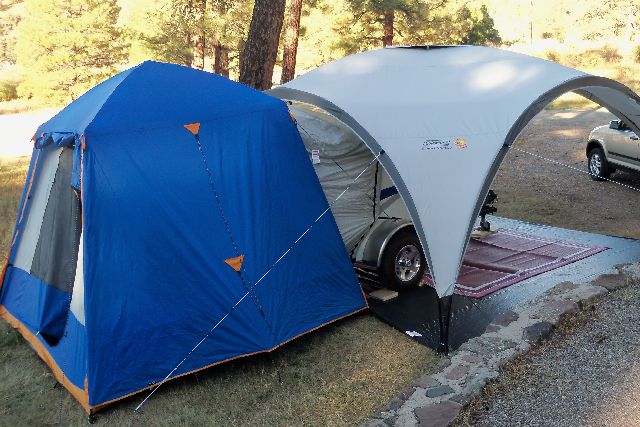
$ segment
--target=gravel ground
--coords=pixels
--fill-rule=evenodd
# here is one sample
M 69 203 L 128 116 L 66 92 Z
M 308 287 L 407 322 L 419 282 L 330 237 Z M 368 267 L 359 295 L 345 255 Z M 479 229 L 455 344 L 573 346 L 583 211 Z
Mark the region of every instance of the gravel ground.
M 566 323 L 546 342 L 529 353 L 508 363 L 503 370 L 497 382 L 492 384 L 462 412 L 454 425 L 498 426 L 640 426 L 640 285 L 636 283 L 610 294 Z

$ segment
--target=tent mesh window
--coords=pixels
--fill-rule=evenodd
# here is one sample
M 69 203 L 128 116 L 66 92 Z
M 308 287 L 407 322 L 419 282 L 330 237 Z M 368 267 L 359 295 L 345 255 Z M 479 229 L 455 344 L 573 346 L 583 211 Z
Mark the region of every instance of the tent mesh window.
M 51 287 L 69 296 L 64 304 L 45 304 L 43 318 L 48 319 L 47 323 L 51 325 L 58 325 L 50 330 L 44 327 L 41 334 L 51 343 L 55 343 L 61 338 L 68 313 L 76 270 L 81 230 L 81 204 L 78 193 L 71 186 L 71 180 L 73 156 L 73 149 L 63 148 L 45 210 L 34 255 L 30 273 Z

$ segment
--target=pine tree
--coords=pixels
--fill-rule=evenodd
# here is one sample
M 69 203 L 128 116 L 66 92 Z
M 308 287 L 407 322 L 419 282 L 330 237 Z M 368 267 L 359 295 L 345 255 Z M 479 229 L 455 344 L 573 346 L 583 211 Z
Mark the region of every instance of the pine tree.
M 11 64 L 15 63 L 15 58 L 16 28 L 20 20 L 24 14 L 23 0 L 0 0 L 0 64 Z
M 117 66 L 126 60 L 126 47 L 120 30 L 116 25 L 120 8 L 115 0 L 26 0 L 27 12 L 18 27 L 19 38 L 16 47 L 17 63 L 23 72 L 23 81 L 18 88 L 19 95 L 50 103 L 68 102 L 78 97 L 88 89 L 115 72 Z
M 463 6 L 457 13 L 457 28 L 462 30 L 459 42 L 462 44 L 477 45 L 485 45 L 490 44 L 497 45 L 501 42 L 501 38 L 497 30 L 495 29 L 494 22 L 485 5 L 482 5 L 477 13 L 473 13 L 467 6 Z
M 246 34 L 251 14 L 251 0 L 166 0 L 162 7 L 149 8 L 146 14 L 147 19 L 143 26 L 138 22 L 128 28 L 133 41 L 141 40 L 148 57 L 162 61 L 176 63 L 202 69 L 209 63 L 214 72 L 228 77 L 231 70 L 237 76 L 239 51 Z
M 147 17 L 151 23 L 151 31 L 144 31 L 139 35 L 152 58 L 157 60 L 189 66 L 196 62 L 194 50 L 196 37 L 198 33 L 198 24 L 191 0 L 169 0 L 164 6 L 150 12 Z
M 196 28 L 195 27 L 194 60 L 192 66 L 201 70 L 203 70 L 205 66 L 207 39 L 207 30 L 206 26 L 207 20 L 207 0 L 197 0 L 193 1 L 190 1 L 193 9 L 194 17 Z
M 239 81 L 260 90 L 265 90 L 270 88 L 272 84 L 273 71 L 277 56 L 280 37 L 284 16 L 285 0 L 256 0 L 254 6 L 248 37 L 242 53 Z
M 229 77 L 231 73 L 237 78 L 239 71 L 239 58 L 244 46 L 251 18 L 252 6 L 252 1 L 248 0 L 210 0 L 212 4 L 211 21 L 211 34 L 213 46 L 213 72 Z
M 302 9 L 302 0 L 291 0 L 289 7 L 284 43 L 283 53 L 282 68 L 281 83 L 285 83 L 293 79 L 295 76 L 296 61 L 300 28 L 301 13 Z
M 446 0 L 435 1 L 419 0 L 346 0 L 352 16 L 347 18 L 340 29 L 342 39 L 339 45 L 348 53 L 376 47 L 393 45 L 396 35 L 407 37 L 419 31 L 428 24 L 428 18 L 431 12 L 442 6 Z

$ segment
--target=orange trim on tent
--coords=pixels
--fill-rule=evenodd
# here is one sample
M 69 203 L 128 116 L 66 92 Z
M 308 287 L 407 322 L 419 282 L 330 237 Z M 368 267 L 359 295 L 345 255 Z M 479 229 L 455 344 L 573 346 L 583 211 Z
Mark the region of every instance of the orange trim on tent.
M 188 130 L 194 135 L 198 135 L 200 126 L 200 124 L 199 122 L 195 122 L 197 123 L 187 124 L 183 126 Z
M 284 342 L 277 345 L 270 349 L 257 351 L 252 353 L 240 355 L 223 360 L 170 378 L 162 382 L 149 386 L 112 400 L 90 407 L 95 412 L 109 405 L 137 394 L 157 387 L 169 381 L 207 369 L 211 368 L 220 364 L 243 358 L 249 357 L 259 354 L 271 352 L 288 343 L 302 336 L 328 325 L 368 309 L 368 307 L 364 307 L 355 311 L 325 323 L 291 338 Z
M 17 319 L 10 314 L 4 306 L 0 306 L 0 316 L 23 336 L 24 339 L 28 342 L 38 355 L 52 371 L 54 376 L 59 383 L 62 384 L 81 405 L 89 415 L 92 409 L 89 404 L 88 389 L 88 380 L 85 378 L 84 390 L 78 387 L 69 381 L 46 348 L 36 336 L 25 326 Z
M 366 308 L 369 309 L 370 307 L 368 301 L 368 299 L 362 286 L 360 283 L 358 283 L 362 294 L 365 302 Z
M 293 113 L 289 110 L 288 109 L 288 113 L 291 119 L 294 123 L 297 123 L 297 121 Z
M 243 263 L 244 255 L 240 255 L 240 256 L 232 258 L 226 259 L 227 260 L 223 261 L 236 271 L 239 273 Z

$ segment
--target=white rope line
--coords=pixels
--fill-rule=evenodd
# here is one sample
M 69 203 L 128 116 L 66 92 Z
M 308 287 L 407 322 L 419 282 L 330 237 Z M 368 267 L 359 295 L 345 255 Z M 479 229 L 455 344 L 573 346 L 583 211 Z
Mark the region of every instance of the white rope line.
M 518 148 L 511 146 L 511 150 L 518 151 L 543 160 L 563 166 L 575 171 L 591 176 L 597 176 L 591 173 L 575 167 L 534 153 Z M 611 179 L 603 177 L 598 177 L 604 180 L 626 188 L 636 191 L 640 192 L 640 189 Z
M 385 151 L 380 151 L 369 163 L 333 201 L 329 205 L 313 222 L 293 243 L 249 289 L 206 334 L 188 353 L 176 366 L 142 401 L 134 410 L 136 413 L 144 404 L 179 368 L 191 355 L 213 332 L 235 309 L 253 290 L 280 262 L 294 247 L 315 225 L 331 208 L 351 187 Z
M 321 142 L 314 136 L 303 127 L 296 118 L 295 122 L 298 127 L 310 138 L 312 139 L 316 146 L 320 146 L 326 143 Z M 341 171 L 348 179 L 350 176 L 335 159 L 330 159 Z M 367 199 L 371 201 L 374 205 L 377 203 L 376 199 L 377 195 L 375 193 L 372 199 L 367 193 L 366 195 Z M 387 217 L 391 217 L 391 216 L 380 203 L 377 205 Z

